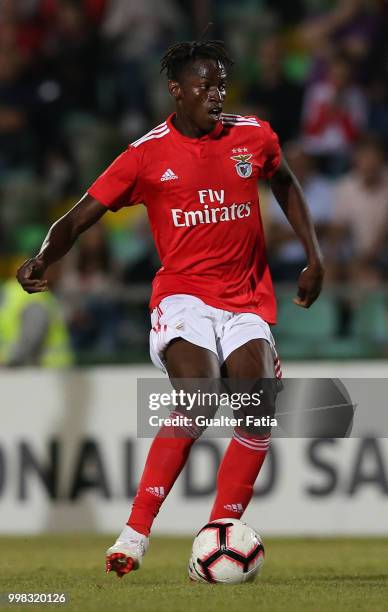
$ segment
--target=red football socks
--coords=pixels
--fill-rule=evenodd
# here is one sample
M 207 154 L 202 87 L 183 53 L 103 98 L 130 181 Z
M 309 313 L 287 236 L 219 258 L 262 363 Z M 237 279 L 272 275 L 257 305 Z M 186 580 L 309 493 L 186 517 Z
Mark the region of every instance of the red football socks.
M 195 436 L 188 437 L 188 433 L 177 427 L 171 427 L 163 426 L 151 444 L 143 473 L 127 524 L 136 531 L 148 536 L 154 520 L 158 513 L 161 506 L 187 461 L 191 447 L 195 440 Z M 270 443 L 270 435 L 262 436 L 252 436 L 240 431 L 235 430 L 233 438 L 229 444 L 219 468 L 217 479 L 217 495 L 210 516 L 210 521 L 225 517 L 240 518 L 252 497 L 254 484 L 262 466 Z
M 210 521 L 222 518 L 240 518 L 248 505 L 253 494 L 253 487 L 265 459 L 270 444 L 270 435 L 260 436 L 252 436 L 240 431 L 235 430 L 234 435 L 229 444 L 219 468 L 217 478 L 217 495 L 210 516 Z
M 162 426 L 152 443 L 149 451 L 145 466 L 133 504 L 131 513 L 127 523 L 131 527 L 138 532 L 148 536 L 154 520 L 162 504 L 183 468 L 196 437 L 187 437 L 190 435 L 178 427 Z

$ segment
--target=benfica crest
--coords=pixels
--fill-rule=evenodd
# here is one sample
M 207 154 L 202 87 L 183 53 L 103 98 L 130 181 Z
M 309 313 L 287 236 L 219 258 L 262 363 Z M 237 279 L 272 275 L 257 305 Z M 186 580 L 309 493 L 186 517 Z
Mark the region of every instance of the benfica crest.
M 231 157 L 231 159 L 237 162 L 235 166 L 237 174 L 242 178 L 249 178 L 252 173 L 252 165 L 249 160 L 252 158 L 252 154 L 241 154 L 237 155 Z

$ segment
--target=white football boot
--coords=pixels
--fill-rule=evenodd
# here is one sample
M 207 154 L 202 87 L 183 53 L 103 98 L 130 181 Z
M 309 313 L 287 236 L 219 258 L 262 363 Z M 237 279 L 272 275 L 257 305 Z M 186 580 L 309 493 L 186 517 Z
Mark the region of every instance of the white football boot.
M 127 525 L 117 539 L 114 545 L 109 548 L 106 552 L 106 573 L 114 571 L 120 579 L 126 574 L 139 568 L 145 553 L 149 545 L 149 538 L 144 535 L 137 532 Z

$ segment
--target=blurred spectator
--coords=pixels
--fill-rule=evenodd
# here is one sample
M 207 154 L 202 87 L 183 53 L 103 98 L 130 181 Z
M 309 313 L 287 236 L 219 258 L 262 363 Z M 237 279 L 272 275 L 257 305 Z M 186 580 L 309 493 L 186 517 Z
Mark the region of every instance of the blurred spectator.
M 160 266 L 160 262 L 156 250 L 151 231 L 148 217 L 143 212 L 135 221 L 132 225 L 125 228 L 126 236 L 126 240 L 131 246 L 131 251 L 130 256 L 126 258 L 121 277 L 125 284 L 130 285 L 131 283 L 152 282 L 156 272 Z
M 119 342 L 119 317 L 120 307 L 113 294 L 117 284 L 117 275 L 111 255 L 107 237 L 103 226 L 100 222 L 92 227 L 82 235 L 76 250 L 72 255 L 77 259 L 63 277 L 60 288 L 67 303 L 67 316 L 69 320 L 73 346 L 76 351 L 100 351 L 105 354 L 116 350 Z
M 85 16 L 92 26 L 100 24 L 103 18 L 106 6 L 108 0 L 77 0 L 76 4 L 81 8 Z M 30 0 L 39 5 L 39 14 L 47 23 L 58 19 L 58 15 L 61 9 L 62 0 Z
M 284 0 L 266 0 L 265 4 L 268 5 L 268 8 L 275 10 L 283 26 L 290 26 L 290 24 L 298 24 L 304 16 L 305 12 L 308 8 L 309 3 L 302 0 L 295 0 L 291 3 L 284 2 Z M 315 1 L 314 4 L 318 4 Z
M 39 19 L 38 12 L 38 8 L 39 0 L 4 0 L 0 5 L 0 46 L 4 49 L 17 50 L 21 57 L 24 63 L 34 69 L 37 68 L 38 59 L 41 51 L 44 38 L 44 32 L 43 25 Z
M 32 122 L 34 101 L 33 90 L 29 81 L 24 75 L 22 59 L 16 49 L 5 49 L 0 46 L 0 173 L 19 166 L 30 166 L 33 157 L 34 143 L 34 127 Z
M 94 111 L 96 104 L 96 81 L 98 50 L 97 31 L 88 23 L 83 4 L 72 0 L 61 0 L 57 5 L 57 9 L 52 18 L 46 32 L 45 43 L 46 74 L 57 86 L 62 113 L 68 111 Z
M 281 143 L 294 138 L 299 134 L 301 106 L 303 91 L 302 87 L 289 80 L 284 71 L 284 49 L 279 36 L 274 36 L 264 41 L 260 46 L 258 59 L 259 69 L 258 77 L 251 85 L 246 94 L 246 101 L 252 108 L 257 115 L 270 122 L 272 127 L 278 133 Z
M 139 2 L 124 0 L 109 0 L 102 28 L 102 33 L 107 43 L 105 51 L 112 64 L 107 66 L 110 77 L 114 72 L 117 85 L 118 101 L 118 109 L 121 115 L 126 132 L 135 136 L 145 130 L 150 113 L 150 94 L 154 92 L 154 82 L 150 90 L 147 86 L 147 81 L 150 75 L 149 63 L 153 61 L 159 67 L 159 56 L 168 44 L 171 44 L 182 21 L 182 16 L 175 0 L 143 0 Z
M 71 290 L 75 289 L 82 290 L 96 294 L 103 293 L 111 288 L 115 277 L 108 241 L 103 225 L 100 223 L 95 225 L 82 234 L 76 248 L 76 267 L 65 275 L 62 281 L 62 287 Z
M 336 192 L 332 237 L 333 250 L 330 257 L 332 264 L 331 275 L 334 280 L 355 280 L 370 283 L 376 282 L 383 277 L 388 278 L 388 169 L 385 163 L 383 143 L 374 135 L 365 135 L 358 143 L 355 151 L 352 171 L 345 176 L 339 184 Z
M 381 138 L 386 142 L 388 142 L 388 70 L 385 70 L 385 75 L 383 71 L 380 77 L 373 80 L 369 87 L 369 117 L 368 126 L 371 131 L 380 134 Z
M 284 151 L 291 169 L 299 180 L 306 198 L 322 249 L 325 253 L 325 249 L 333 212 L 333 183 L 317 172 L 314 166 L 314 161 L 303 149 L 300 143 L 294 142 L 286 144 Z M 268 236 L 267 240 L 272 274 L 275 281 L 294 281 L 306 264 L 304 250 L 274 196 L 271 194 L 268 214 L 269 218 Z
M 369 77 L 369 72 L 371 67 L 370 62 L 373 50 L 380 37 L 384 36 L 384 17 L 380 0 L 338 0 L 330 11 L 325 8 L 304 22 L 300 30 L 301 37 L 313 55 L 313 63 L 311 75 L 312 80 L 321 80 L 327 69 L 327 62 L 337 53 L 343 53 L 353 62 L 355 81 L 363 81 Z
M 213 0 L 215 28 L 218 36 L 226 41 L 231 55 L 234 59 L 239 68 L 239 78 L 244 77 L 244 73 L 248 66 L 251 60 L 252 50 L 257 44 L 257 40 L 262 40 L 276 30 L 278 25 L 278 19 L 266 0 L 240 0 L 237 2 L 234 0 Z
M 321 158 L 321 163 L 327 171 L 334 174 L 343 171 L 346 167 L 351 147 L 366 125 L 367 111 L 365 96 L 359 87 L 352 82 L 352 68 L 350 63 L 344 56 L 337 56 L 329 62 L 327 78 L 312 85 L 306 92 L 303 113 L 303 144 L 307 152 Z
M 220 28 L 222 27 L 221 20 L 216 18 L 215 10 L 216 11 L 217 0 L 197 0 L 194 2 L 191 0 L 177 0 L 177 4 L 186 18 L 192 26 L 192 30 L 194 38 L 200 38 L 200 37 L 210 24 L 208 30 L 210 38 L 220 38 L 221 36 Z M 226 0 L 221 0 L 224 5 Z
M 38 366 L 58 368 L 63 368 L 72 365 L 73 357 L 71 352 L 68 333 L 60 305 L 53 291 L 57 282 L 59 267 L 55 265 L 45 274 L 51 286 L 51 291 L 29 295 L 20 286 L 16 279 L 8 280 L 0 289 L 0 366 L 12 367 L 21 366 Z

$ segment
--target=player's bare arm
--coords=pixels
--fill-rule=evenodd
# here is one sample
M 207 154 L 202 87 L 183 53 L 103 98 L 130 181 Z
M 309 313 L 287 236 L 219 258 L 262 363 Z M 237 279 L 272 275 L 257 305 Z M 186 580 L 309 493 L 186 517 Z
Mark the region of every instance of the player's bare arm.
M 308 265 L 302 271 L 298 280 L 298 294 L 294 299 L 294 303 L 308 309 L 318 297 L 321 292 L 324 274 L 323 260 L 313 223 L 300 185 L 283 156 L 281 164 L 270 180 L 270 185 L 273 192 L 286 217 L 300 240 L 305 250 Z
M 17 279 L 26 292 L 31 293 L 35 293 L 48 290 L 48 284 L 44 277 L 45 272 L 48 267 L 63 257 L 71 248 L 80 234 L 87 229 L 101 218 L 107 210 L 107 208 L 89 195 L 87 193 L 71 210 L 53 224 L 48 233 L 37 256 L 27 260 L 19 269 L 17 273 Z

